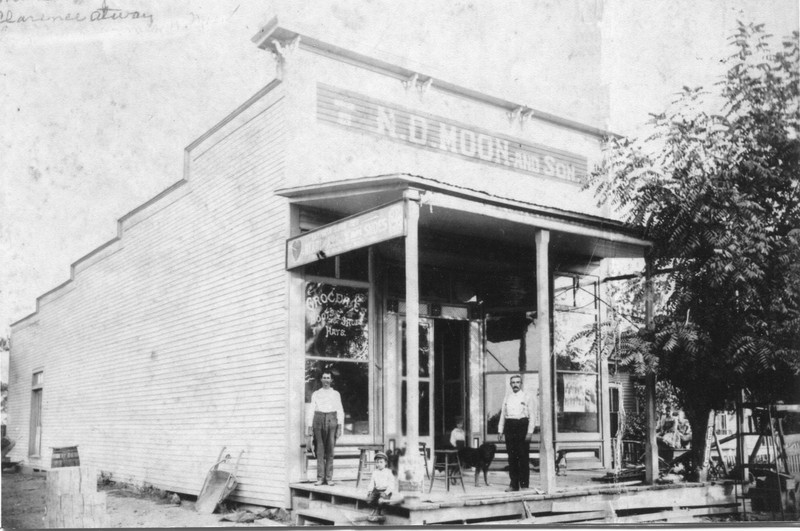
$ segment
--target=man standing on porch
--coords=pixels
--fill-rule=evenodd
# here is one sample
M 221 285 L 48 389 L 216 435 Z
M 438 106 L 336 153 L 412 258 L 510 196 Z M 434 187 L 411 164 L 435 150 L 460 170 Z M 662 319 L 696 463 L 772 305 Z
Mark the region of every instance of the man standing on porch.
M 307 437 L 313 435 L 315 439 L 315 449 L 317 461 L 317 486 L 325 484 L 331 486 L 335 484 L 332 479 L 334 460 L 334 450 L 336 439 L 343 434 L 344 413 L 340 393 L 331 388 L 332 376 L 331 371 L 324 371 L 321 376 L 322 387 L 313 393 L 311 399 L 311 406 L 308 410 L 307 425 Z
M 516 491 L 529 488 L 530 469 L 529 464 L 529 445 L 534 429 L 533 417 L 536 411 L 533 401 L 522 388 L 522 379 L 520 375 L 513 375 L 510 379 L 511 393 L 507 393 L 504 399 L 498 428 L 500 442 L 505 438 L 509 464 L 510 485 L 505 492 Z

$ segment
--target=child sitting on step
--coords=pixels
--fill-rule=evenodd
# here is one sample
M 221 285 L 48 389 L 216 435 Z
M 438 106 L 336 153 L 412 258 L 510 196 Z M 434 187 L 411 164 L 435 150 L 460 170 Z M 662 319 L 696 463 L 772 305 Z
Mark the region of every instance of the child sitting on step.
M 383 517 L 382 513 L 383 509 L 382 505 L 388 502 L 391 497 L 394 490 L 394 484 L 395 478 L 391 471 L 387 466 L 388 459 L 385 453 L 381 452 L 377 452 L 374 457 L 375 469 L 372 474 L 368 487 L 367 502 L 368 506 L 373 508 L 372 514 L 369 518 L 370 522 L 382 521 Z

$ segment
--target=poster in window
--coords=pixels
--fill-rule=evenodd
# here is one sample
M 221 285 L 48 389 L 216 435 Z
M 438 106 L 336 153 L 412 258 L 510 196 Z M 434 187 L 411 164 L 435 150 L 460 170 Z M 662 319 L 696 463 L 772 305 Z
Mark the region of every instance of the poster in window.
M 563 408 L 563 412 L 591 413 L 596 412 L 597 408 L 595 386 L 596 377 L 594 375 L 576 374 L 563 374 L 564 393 Z
M 345 358 L 353 360 L 368 360 L 368 289 L 313 282 L 307 282 L 306 287 L 306 355 L 317 357 Z

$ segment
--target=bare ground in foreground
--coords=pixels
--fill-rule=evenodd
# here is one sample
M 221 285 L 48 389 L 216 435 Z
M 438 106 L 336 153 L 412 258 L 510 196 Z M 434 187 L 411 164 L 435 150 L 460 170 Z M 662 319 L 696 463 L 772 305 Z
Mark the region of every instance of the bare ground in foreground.
M 180 505 L 171 504 L 168 498 L 164 498 L 154 491 L 138 491 L 125 486 L 110 484 L 99 489 L 107 493 L 107 509 L 109 516 L 109 526 L 113 528 L 143 528 L 196 527 L 260 527 L 282 524 L 267 518 L 262 518 L 246 523 L 222 520 L 223 514 L 198 514 L 195 510 L 193 500 L 182 500 Z M 44 527 L 46 478 L 45 474 L 2 473 L 2 529 L 40 529 Z M 238 513 L 226 513 L 229 518 Z

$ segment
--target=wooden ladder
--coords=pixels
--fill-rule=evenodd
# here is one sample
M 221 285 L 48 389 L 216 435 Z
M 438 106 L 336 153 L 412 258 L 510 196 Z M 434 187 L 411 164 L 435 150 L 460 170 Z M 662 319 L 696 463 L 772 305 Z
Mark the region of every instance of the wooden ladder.
M 776 410 L 776 405 L 766 407 L 754 407 L 753 411 L 759 415 L 757 422 L 759 427 L 758 432 L 740 433 L 740 444 L 743 444 L 745 435 L 757 435 L 758 439 L 746 463 L 741 463 L 741 467 L 749 472 L 756 482 L 760 482 L 762 486 L 749 487 L 745 492 L 744 487 L 749 481 L 744 482 L 742 494 L 737 493 L 737 501 L 741 500 L 743 516 L 747 518 L 746 500 L 758 500 L 773 513 L 779 512 L 774 510 L 774 504 L 777 498 L 778 509 L 781 515 L 781 520 L 785 520 L 784 499 L 785 494 L 783 483 L 792 479 L 789 470 L 781 418 L 776 419 L 773 414 Z M 762 445 L 767 449 L 767 462 L 756 462 Z

